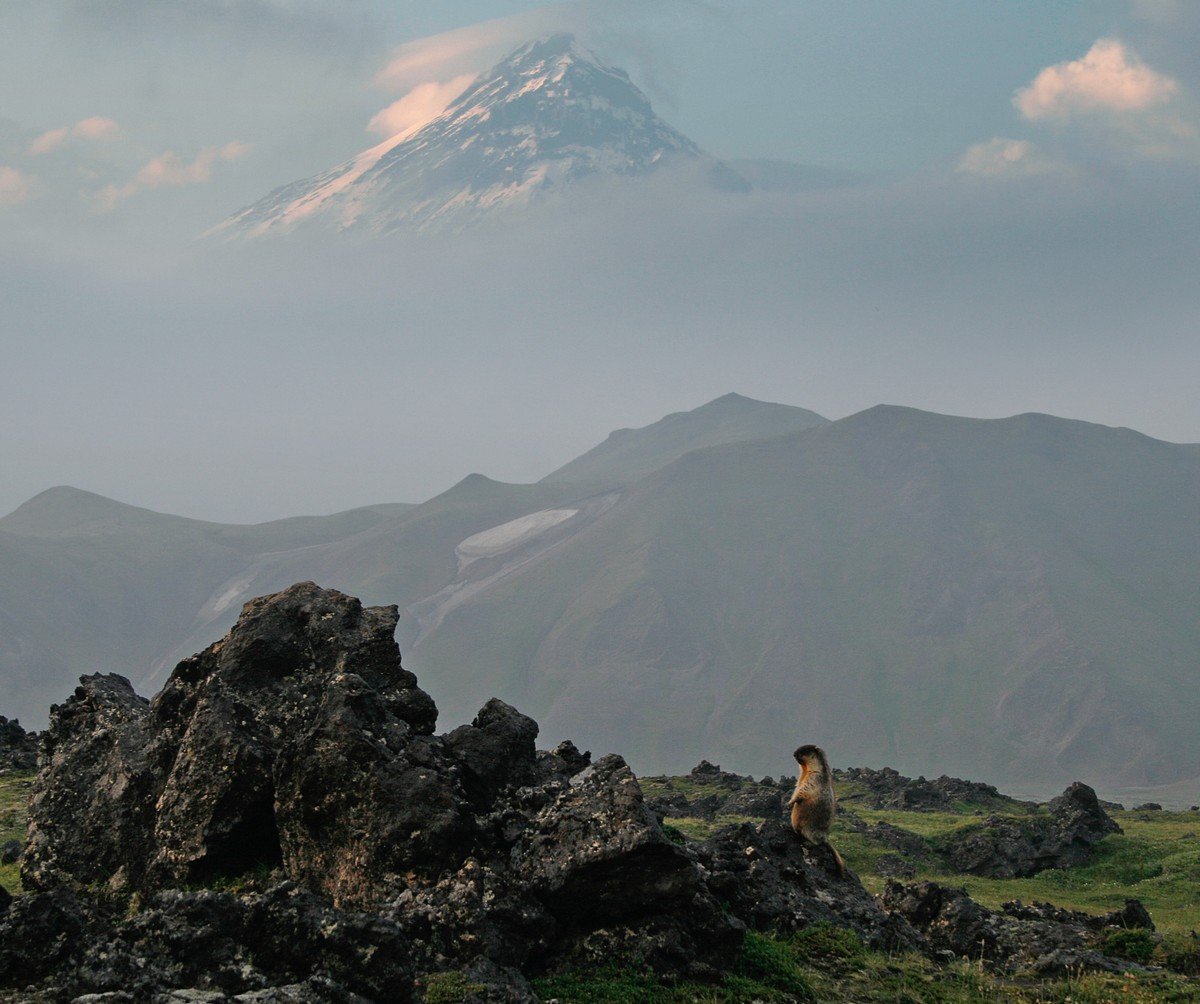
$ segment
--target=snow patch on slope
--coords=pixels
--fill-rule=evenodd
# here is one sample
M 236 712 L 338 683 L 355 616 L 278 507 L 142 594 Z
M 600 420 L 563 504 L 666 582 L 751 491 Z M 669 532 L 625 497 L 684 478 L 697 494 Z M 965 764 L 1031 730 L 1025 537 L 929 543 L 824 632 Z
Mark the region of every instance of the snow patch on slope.
M 580 511 L 576 508 L 561 508 L 541 511 L 523 516 L 466 538 L 456 548 L 460 571 L 473 562 L 481 558 L 503 553 L 529 541 L 537 536 L 569 519 Z

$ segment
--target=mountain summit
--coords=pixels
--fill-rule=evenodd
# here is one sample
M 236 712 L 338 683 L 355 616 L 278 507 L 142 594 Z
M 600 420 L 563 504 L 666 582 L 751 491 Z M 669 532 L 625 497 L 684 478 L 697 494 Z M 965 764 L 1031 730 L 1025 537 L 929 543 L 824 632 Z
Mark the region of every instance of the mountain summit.
M 604 64 L 565 33 L 524 45 L 479 78 L 438 117 L 415 131 L 403 132 L 319 176 L 284 186 L 226 221 L 210 233 L 248 237 L 289 231 L 302 223 L 319 222 L 338 230 L 355 229 L 383 233 L 400 227 L 463 226 L 496 209 L 523 205 L 588 177 L 639 177 L 671 162 L 695 164 L 718 189 L 739 190 L 749 187 L 738 174 L 707 154 L 655 114 L 650 103 L 624 71 Z

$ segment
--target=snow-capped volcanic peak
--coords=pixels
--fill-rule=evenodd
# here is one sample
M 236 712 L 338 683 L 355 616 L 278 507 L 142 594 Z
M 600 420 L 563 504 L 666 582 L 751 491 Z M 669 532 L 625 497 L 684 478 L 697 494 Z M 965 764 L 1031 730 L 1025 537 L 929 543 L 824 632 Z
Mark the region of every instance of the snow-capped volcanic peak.
M 720 187 L 742 187 L 741 179 L 656 116 L 649 101 L 623 70 L 608 66 L 579 46 L 572 35 L 561 34 L 524 45 L 475 81 L 432 122 L 383 142 L 323 175 L 286 186 L 232 217 L 213 232 L 235 237 L 289 231 L 301 223 L 316 221 L 341 229 L 356 227 L 375 232 L 445 223 L 460 226 L 491 210 L 518 205 L 592 175 L 639 177 L 669 160 L 683 158 L 707 164 Z

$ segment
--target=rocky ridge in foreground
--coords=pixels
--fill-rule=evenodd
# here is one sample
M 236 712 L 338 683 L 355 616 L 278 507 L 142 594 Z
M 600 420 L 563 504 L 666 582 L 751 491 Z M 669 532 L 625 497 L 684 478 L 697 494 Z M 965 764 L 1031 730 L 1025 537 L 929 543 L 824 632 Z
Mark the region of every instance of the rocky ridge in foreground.
M 880 901 L 853 874 L 841 879 L 827 849 L 800 842 L 779 817 L 722 829 L 697 845 L 666 833 L 619 755 L 593 760 L 568 742 L 551 751 L 536 751 L 537 723 L 498 699 L 487 702 L 471 724 L 436 736 L 437 709 L 399 660 L 395 607 L 365 608 L 352 597 L 304 583 L 248 603 L 230 635 L 178 666 L 160 695 L 146 702 L 119 675 L 91 675 L 52 715 L 33 792 L 22 869 L 24 896 L 0 896 L 0 988 L 22 1000 L 66 1000 L 97 993 L 100 1000 L 395 1001 L 422 999 L 433 973 L 460 972 L 471 989 L 465 1000 L 533 1001 L 529 978 L 564 968 L 619 964 L 669 979 L 714 980 L 735 969 L 746 931 L 789 932 L 821 923 L 851 930 L 863 943 L 880 950 L 972 954 L 979 929 L 995 930 L 992 962 L 1044 971 L 1119 965 L 1099 952 L 1090 922 L 1049 912 L 996 916 L 951 889 L 895 886 Z

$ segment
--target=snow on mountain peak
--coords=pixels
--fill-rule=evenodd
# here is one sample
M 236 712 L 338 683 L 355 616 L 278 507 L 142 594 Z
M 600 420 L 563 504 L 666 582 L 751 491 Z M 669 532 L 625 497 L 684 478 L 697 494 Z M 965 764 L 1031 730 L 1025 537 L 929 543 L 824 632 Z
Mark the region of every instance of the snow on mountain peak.
M 656 116 L 649 101 L 624 71 L 607 65 L 582 47 L 571 34 L 558 34 L 524 44 L 475 81 L 432 121 L 391 138 L 319 176 L 282 187 L 210 232 L 235 238 L 287 232 L 302 224 L 317 222 L 335 228 L 385 232 L 404 227 L 462 226 L 498 208 L 519 206 L 589 176 L 642 176 L 674 158 L 708 162 L 724 187 L 738 187 L 741 179 Z

